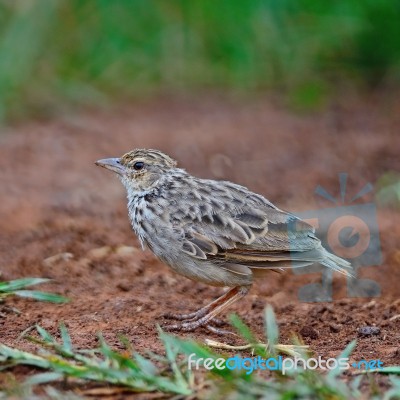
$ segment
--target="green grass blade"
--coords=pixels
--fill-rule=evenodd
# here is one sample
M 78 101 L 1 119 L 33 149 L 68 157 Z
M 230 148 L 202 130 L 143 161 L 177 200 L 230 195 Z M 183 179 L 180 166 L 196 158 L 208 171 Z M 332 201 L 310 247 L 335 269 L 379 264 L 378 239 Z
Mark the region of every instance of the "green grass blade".
M 61 379 L 63 376 L 63 374 L 59 372 L 47 372 L 43 373 L 37 374 L 31 377 L 30 377 L 24 381 L 24 384 L 29 385 L 38 385 L 55 381 Z
M 400 392 L 400 378 L 398 378 L 394 376 L 389 376 L 389 379 L 393 386 L 399 390 Z
M 196 357 L 192 360 L 194 361 L 201 358 L 205 359 L 208 358 L 216 359 L 219 358 L 226 358 L 218 354 L 213 352 L 208 348 L 199 343 L 192 340 L 183 340 L 178 337 L 170 335 L 164 333 L 163 337 L 163 341 L 167 341 L 177 349 L 179 353 L 183 354 L 189 357 L 194 354 Z M 219 376 L 226 380 L 232 381 L 237 376 L 236 372 L 228 369 L 218 369 L 216 368 L 211 371 L 211 373 Z M 154 357 L 157 361 L 161 361 L 159 356 Z M 188 374 L 192 372 L 191 370 L 188 370 Z M 188 380 L 190 379 L 190 375 L 188 375 Z
M 400 366 L 387 366 L 389 367 L 385 367 L 378 369 L 366 371 L 361 371 L 364 373 L 375 372 L 381 374 L 387 374 L 400 375 Z
M 166 353 L 166 356 L 170 364 L 170 366 L 174 374 L 176 382 L 181 389 L 183 394 L 187 394 L 188 395 L 192 393 L 185 378 L 182 372 L 178 366 L 176 360 L 177 354 L 176 347 L 172 343 L 172 342 L 168 340 L 169 335 L 165 334 L 159 326 L 158 327 L 159 335 L 164 345 Z
M 352 340 L 354 341 L 351 341 L 337 358 L 338 359 L 345 358 L 349 358 L 351 354 L 356 346 L 356 340 Z M 327 376 L 331 381 L 332 384 L 334 384 L 334 378 L 341 374 L 342 370 L 340 368 L 339 363 L 338 363 L 336 368 L 330 370 Z
M 236 329 L 241 336 L 245 339 L 247 343 L 251 344 L 255 344 L 254 345 L 258 343 L 258 341 L 253 334 L 251 330 L 243 321 L 240 317 L 235 314 L 231 314 L 229 318 L 231 323 Z
M 60 326 L 60 330 L 62 341 L 62 347 L 65 352 L 73 354 L 73 349 L 70 335 L 69 334 L 64 323 L 61 323 Z
M 265 309 L 265 329 L 266 337 L 268 341 L 271 353 L 272 352 L 274 351 L 274 346 L 279 343 L 278 342 L 279 336 L 279 331 L 274 312 L 271 306 L 267 305 Z
M 138 353 L 124 352 L 120 353 L 112 349 L 100 335 L 100 349 L 74 352 L 70 336 L 65 326 L 61 324 L 60 329 L 63 342 L 61 346 L 50 333 L 39 326 L 36 327 L 41 339 L 35 342 L 47 350 L 40 356 L 8 347 L 0 344 L 0 363 L 5 368 L 20 364 L 38 367 L 48 371 L 29 378 L 26 382 L 32 385 L 47 383 L 65 377 L 94 381 L 99 384 L 107 384 L 118 385 L 137 392 L 161 392 L 183 396 L 194 395 L 200 397 L 205 386 L 209 389 L 213 398 L 247 398 L 251 399 L 266 398 L 266 393 L 270 399 L 307 399 L 311 398 L 336 399 L 360 398 L 359 388 L 361 376 L 355 379 L 352 384 L 342 381 L 334 374 L 327 376 L 317 371 L 302 371 L 281 377 L 272 376 L 267 379 L 257 374 L 248 375 L 227 369 L 223 370 L 213 369 L 212 374 L 220 376 L 218 380 L 213 379 L 211 375 L 203 375 L 199 384 L 191 370 L 186 369 L 187 359 L 180 360 L 180 356 L 194 354 L 198 357 L 220 359 L 220 354 L 213 353 L 199 343 L 169 335 L 160 330 L 160 335 L 165 347 L 166 357 L 158 356 L 156 364 Z M 400 367 L 385 367 L 384 373 L 388 373 L 393 387 L 386 392 L 384 398 L 390 399 L 400 389 L 400 381 L 397 377 Z M 351 342 L 339 357 L 348 357 L 355 346 L 355 342 Z M 236 327 L 250 338 L 247 326 L 240 319 Z M 272 313 L 267 321 L 273 326 Z
M 43 292 L 39 291 L 23 290 L 18 290 L 12 293 L 20 297 L 27 298 L 54 303 L 65 303 L 69 301 L 69 299 L 63 296 L 51 293 Z
M 49 368 L 50 364 L 49 361 L 42 357 L 26 352 L 6 346 L 7 345 L 0 344 L 0 356 L 4 359 L 8 360 L 16 364 L 24 364 L 46 369 Z
M 22 289 L 29 286 L 45 283 L 51 281 L 50 279 L 42 278 L 23 278 L 21 279 L 14 280 L 7 282 L 0 282 L 0 292 L 13 292 L 17 290 Z
M 125 355 L 118 352 L 112 350 L 101 335 L 98 335 L 100 344 L 100 351 L 106 358 L 107 362 L 107 358 L 112 364 L 113 362 L 114 367 L 121 367 L 128 368 L 133 371 L 140 371 L 135 361 L 131 358 Z
M 49 332 L 40 326 L 36 324 L 36 328 L 41 337 L 45 343 L 50 344 L 55 344 L 57 343 L 55 339 Z
M 140 370 L 145 374 L 149 376 L 154 376 L 158 374 L 158 370 L 154 363 L 144 357 L 138 353 L 134 353 L 134 358 L 137 364 L 139 370 Z

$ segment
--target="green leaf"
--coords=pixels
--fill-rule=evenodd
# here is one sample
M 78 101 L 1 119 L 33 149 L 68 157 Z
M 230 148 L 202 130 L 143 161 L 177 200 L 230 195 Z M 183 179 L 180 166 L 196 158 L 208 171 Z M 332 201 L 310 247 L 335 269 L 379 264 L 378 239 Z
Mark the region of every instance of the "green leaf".
M 354 341 L 351 341 L 337 358 L 337 360 L 344 358 L 349 358 L 351 354 L 356 346 L 356 340 L 352 340 Z M 331 370 L 330 370 L 327 376 L 332 384 L 334 384 L 333 378 L 336 378 L 342 371 L 339 367 L 339 363 L 337 363 L 337 367 Z
M 73 349 L 70 335 L 69 334 L 64 323 L 61 323 L 60 325 L 60 329 L 61 337 L 63 342 L 62 347 L 65 352 L 73 354 Z
M 395 375 L 390 375 L 389 377 L 390 383 L 391 383 L 393 387 L 384 393 L 383 400 L 389 400 L 400 399 L 400 379 L 394 376 Z
M 374 372 L 382 374 L 389 374 L 400 375 L 400 366 L 387 366 L 389 367 L 385 367 L 378 369 L 367 371 L 362 371 L 365 372 Z
M 23 279 L 19 279 L 7 282 L 0 282 L 0 292 L 12 292 L 30 286 L 45 283 L 51 281 L 50 279 L 42 278 L 21 278 Z
M 18 290 L 14 292 L 14 294 L 20 297 L 27 298 L 55 303 L 65 303 L 69 301 L 69 299 L 60 295 L 49 293 L 37 291 L 25 290 Z
M 258 341 L 253 334 L 248 326 L 244 323 L 242 319 L 235 314 L 231 314 L 233 315 L 230 315 L 230 320 L 231 324 L 235 327 L 242 337 L 250 344 L 254 344 L 254 345 L 258 343 Z
M 136 362 L 139 369 L 145 374 L 150 376 L 158 374 L 158 370 L 154 363 L 137 353 L 134 353 L 134 358 Z
M 389 376 L 389 379 L 393 386 L 397 387 L 396 388 L 400 389 L 400 378 L 398 378 L 394 376 Z
M 37 374 L 31 377 L 30 377 L 24 381 L 24 384 L 29 385 L 37 385 L 55 381 L 60 379 L 63 378 L 63 374 L 59 372 L 47 372 L 43 373 Z
M 49 368 L 49 362 L 42 357 L 26 352 L 6 346 L 7 345 L 0 344 L 0 355 L 16 364 L 23 364 L 32 365 L 41 368 Z
M 275 345 L 278 344 L 279 335 L 279 331 L 274 312 L 271 306 L 267 305 L 265 309 L 265 325 L 266 335 L 271 351 L 273 351 Z
M 158 325 L 159 335 L 163 342 L 165 347 L 166 355 L 175 377 L 175 380 L 182 390 L 182 393 L 189 395 L 191 391 L 181 371 L 178 366 L 176 361 L 177 353 L 176 348 L 171 342 L 167 340 L 168 336 L 162 330 Z
M 38 325 L 36 325 L 36 328 L 38 332 L 44 341 L 45 342 L 49 344 L 55 344 L 56 342 L 56 341 L 49 332 L 45 330 L 45 329 Z
M 163 343 L 168 342 L 175 346 L 179 352 L 188 355 L 195 353 L 199 357 L 206 358 L 219 357 L 204 346 L 192 340 L 183 340 L 175 336 L 164 333 L 164 331 L 161 337 Z
M 355 378 L 354 379 L 350 384 L 351 389 L 354 391 L 358 391 L 362 380 L 363 378 L 364 377 L 360 375 Z

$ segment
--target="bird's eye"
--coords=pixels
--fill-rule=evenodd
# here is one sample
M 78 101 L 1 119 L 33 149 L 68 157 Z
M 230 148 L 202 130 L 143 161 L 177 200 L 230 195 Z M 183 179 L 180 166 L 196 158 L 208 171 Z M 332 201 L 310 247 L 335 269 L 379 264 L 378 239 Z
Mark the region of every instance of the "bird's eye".
M 134 169 L 138 171 L 142 169 L 143 169 L 144 165 L 144 162 L 143 162 L 137 161 L 139 162 L 135 162 L 133 166 Z

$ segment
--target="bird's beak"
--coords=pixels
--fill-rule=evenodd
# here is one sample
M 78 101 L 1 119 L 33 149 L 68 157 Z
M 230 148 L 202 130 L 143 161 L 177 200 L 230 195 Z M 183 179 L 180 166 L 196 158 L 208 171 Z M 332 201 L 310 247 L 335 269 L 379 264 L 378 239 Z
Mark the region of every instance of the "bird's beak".
M 120 175 L 123 175 L 125 171 L 125 167 L 120 163 L 120 159 L 118 158 L 109 158 L 105 159 L 102 159 L 95 162 L 96 165 L 110 170 Z

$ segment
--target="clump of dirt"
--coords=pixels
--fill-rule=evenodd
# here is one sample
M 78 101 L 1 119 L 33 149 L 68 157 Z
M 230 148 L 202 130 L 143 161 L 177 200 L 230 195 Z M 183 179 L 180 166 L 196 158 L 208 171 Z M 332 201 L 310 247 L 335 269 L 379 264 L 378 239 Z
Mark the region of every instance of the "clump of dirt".
M 19 336 L 22 332 L 37 323 L 56 335 L 58 323 L 64 321 L 77 348 L 96 346 L 96 333 L 100 331 L 111 345 L 119 348 L 118 334 L 126 335 L 138 350 L 162 351 L 155 326 L 164 312 L 183 312 L 195 310 L 221 294 L 221 289 L 194 283 L 173 273 L 148 252 L 141 250 L 128 222 L 124 189 L 115 177 L 93 164 L 96 159 L 120 155 L 134 148 L 158 148 L 176 158 L 181 166 L 197 176 L 232 180 L 263 194 L 281 208 L 296 211 L 321 208 L 314 195 L 315 186 L 321 185 L 335 197 L 339 192 L 337 175 L 346 170 L 349 174 L 348 188 L 350 197 L 368 182 L 375 182 L 387 170 L 400 170 L 400 138 L 395 129 L 399 124 L 399 113 L 378 113 L 374 104 L 364 108 L 357 106 L 336 109 L 320 115 L 302 117 L 289 114 L 265 100 L 243 103 L 214 98 L 203 98 L 198 100 L 182 99 L 132 105 L 117 111 L 64 116 L 50 122 L 32 122 L 4 129 L 1 136 L 0 159 L 1 200 L 0 207 L 0 271 L 4 280 L 26 277 L 48 277 L 54 281 L 40 288 L 68 296 L 72 301 L 64 306 L 12 298 L 6 302 L 22 312 L 17 314 L 0 304 L 0 341 L 25 350 L 32 346 Z M 400 258 L 398 239 L 400 232 L 400 214 L 398 210 L 378 209 L 383 261 L 381 265 L 361 268 L 358 275 L 376 281 L 382 290 L 379 298 L 348 298 L 345 277 L 335 275 L 333 285 L 334 302 L 324 303 L 303 303 L 298 300 L 297 291 L 306 284 L 320 282 L 321 274 L 272 274 L 256 284 L 249 295 L 230 310 L 241 315 L 261 338 L 263 334 L 263 310 L 266 304 L 272 304 L 277 316 L 283 343 L 288 343 L 292 334 L 297 334 L 319 355 L 325 358 L 337 356 L 351 340 L 357 339 L 358 343 L 351 360 L 380 359 L 386 365 L 400 363 L 400 302 L 399 298 Z M 212 335 L 207 330 L 182 335 L 201 340 Z M 359 335 L 362 327 L 376 327 L 373 335 Z

